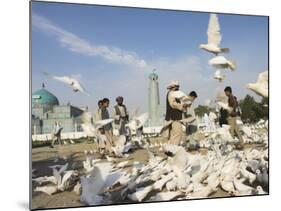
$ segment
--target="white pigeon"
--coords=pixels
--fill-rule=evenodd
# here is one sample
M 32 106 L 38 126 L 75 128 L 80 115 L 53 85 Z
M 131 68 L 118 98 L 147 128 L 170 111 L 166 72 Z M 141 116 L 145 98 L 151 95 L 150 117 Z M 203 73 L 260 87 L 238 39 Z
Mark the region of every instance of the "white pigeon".
M 83 162 L 83 166 L 87 174 L 88 173 L 89 173 L 95 168 L 94 163 L 95 163 L 93 159 L 94 157 L 93 153 L 92 152 L 88 152 L 87 150 L 84 151 L 86 158 L 85 162 L 84 160 Z
M 81 184 L 79 180 L 74 187 L 73 190 L 75 193 L 75 194 L 80 195 L 81 193 Z
M 101 172 L 99 168 L 95 168 L 95 169 L 91 175 L 92 176 L 88 177 L 82 176 L 80 179 L 81 183 L 82 191 L 81 195 L 80 200 L 88 205 L 92 205 L 99 204 L 101 201 L 102 199 L 97 195 L 100 193 L 103 186 L 104 179 L 104 175 L 101 175 Z
M 62 181 L 59 181 L 58 185 L 58 189 L 61 191 L 63 191 L 67 189 L 72 186 L 74 181 L 76 180 L 74 179 L 78 176 L 78 172 L 77 172 L 73 170 L 68 170 L 70 171 L 66 171 L 61 180 Z
M 88 205 L 93 205 L 104 204 L 104 198 L 99 194 L 101 194 L 107 189 L 113 185 L 122 175 L 120 172 L 112 173 L 112 167 L 110 163 L 97 163 L 95 168 L 88 177 L 84 176 L 80 177 L 82 191 L 80 199 L 82 202 Z
M 186 105 L 192 104 L 192 101 L 189 96 L 185 95 L 187 94 L 180 90 L 176 91 L 174 91 L 170 92 L 171 96 L 181 101 L 182 104 L 188 104 Z
M 175 178 L 166 183 L 166 188 L 168 191 L 172 191 L 176 190 L 177 184 L 177 179 Z
M 130 200 L 139 202 L 143 201 L 143 200 L 153 189 L 153 185 L 148 185 L 150 186 L 142 187 L 137 189 L 136 192 L 133 193 L 128 195 L 128 197 Z
M 208 186 L 203 186 L 203 187 L 195 191 L 194 191 L 188 195 L 191 196 L 193 198 L 205 198 L 207 197 L 216 191 L 216 189 L 215 191 L 212 187 Z
M 67 76 L 60 76 L 52 75 L 46 72 L 42 72 L 46 75 L 50 77 L 55 80 L 62 82 L 69 85 L 70 87 L 71 85 L 71 87 L 74 92 L 78 92 L 78 91 L 87 95 L 90 96 L 90 95 L 85 89 L 82 85 L 77 79 Z
M 58 190 L 63 191 L 67 189 L 72 186 L 78 175 L 78 172 L 74 170 L 72 170 L 66 171 L 67 167 L 68 167 L 68 163 L 67 163 L 58 169 L 55 166 L 53 169 L 53 174 L 56 179 L 56 182 Z
M 175 174 L 172 172 L 167 175 L 164 175 L 160 180 L 156 181 L 153 185 L 153 189 L 158 190 L 160 190 L 161 191 L 166 183 L 174 178 Z
M 137 117 L 133 118 L 130 122 L 126 124 L 126 127 L 129 128 L 132 134 L 135 134 L 137 130 L 138 129 L 140 128 L 145 124 L 149 117 L 149 114 L 147 112 L 142 114 Z
M 255 190 L 251 187 L 247 185 L 243 184 L 243 183 L 245 180 L 245 178 L 239 179 L 239 180 L 236 178 L 234 178 L 233 183 L 235 187 L 235 189 L 241 192 L 249 191 L 253 191 Z
M 122 154 L 124 153 L 129 150 L 128 149 L 128 147 L 127 149 L 125 142 L 126 144 L 126 136 L 122 135 L 121 134 L 115 142 L 115 146 L 113 147 L 112 148 L 113 151 L 115 155 L 120 156 L 124 155 Z
M 115 120 L 113 119 L 107 119 L 96 121 L 94 123 L 92 113 L 88 111 L 86 111 L 82 113 L 81 117 L 83 124 L 82 122 L 81 126 L 83 130 L 89 138 L 90 137 L 96 137 L 97 135 L 97 130 L 102 127 L 113 122 Z
M 220 178 L 220 185 L 223 190 L 229 193 L 231 193 L 235 191 L 235 187 L 234 186 L 233 181 L 229 180 L 226 180 L 222 178 Z
M 240 171 L 243 177 L 247 179 L 251 185 L 256 179 L 256 175 L 252 173 L 247 170 L 246 169 L 246 165 L 241 164 L 240 169 Z
M 115 120 L 111 118 L 108 119 L 100 120 L 94 122 L 95 129 L 98 129 L 104 126 L 113 122 Z
M 217 119 L 217 115 L 213 112 L 210 112 L 209 114 L 209 118 L 212 122 L 213 121 Z
M 268 98 L 269 91 L 268 88 L 268 71 L 266 71 L 259 74 L 259 75 L 256 83 L 249 83 L 247 84 L 247 88 L 254 92 L 258 95 L 263 97 Z
M 251 138 L 252 134 L 251 128 L 247 126 L 243 126 L 242 129 L 242 130 L 244 133 L 245 134 L 246 134 L 248 138 Z
M 234 71 L 236 69 L 236 65 L 235 62 L 227 59 L 223 56 L 217 56 L 210 59 L 208 63 L 214 67 L 214 68 L 219 69 L 228 69 L 228 68 L 232 70 L 230 71 Z
M 49 195 L 51 195 L 57 192 L 58 192 L 58 187 L 56 186 L 44 186 L 40 187 L 37 187 L 33 190 L 36 192 L 41 192 L 45 193 Z
M 168 201 L 173 199 L 181 195 L 182 195 L 184 194 L 180 191 L 169 191 L 165 192 L 160 192 L 150 198 L 149 201 Z
M 257 186 L 256 188 L 257 194 L 262 195 L 267 194 L 267 192 L 265 192 L 261 186 Z
M 57 184 L 57 179 L 53 176 L 43 176 L 45 177 L 32 178 L 32 182 L 33 181 L 40 185 L 47 183 L 51 183 L 50 182 L 54 184 Z
M 210 14 L 210 16 L 208 28 L 207 33 L 208 39 L 208 43 L 199 45 L 199 48 L 215 54 L 216 55 L 218 55 L 220 53 L 225 53 L 229 52 L 229 48 L 221 48 L 220 45 L 222 37 L 221 33 L 220 32 L 220 27 L 217 15 L 215 14 Z
M 214 75 L 214 79 L 219 80 L 217 81 L 222 82 L 224 80 L 225 76 L 226 75 L 222 74 L 220 70 L 217 70 Z
M 228 111 L 229 112 L 230 112 L 234 109 L 230 107 L 229 108 L 228 103 L 221 102 L 217 102 L 218 106 L 219 106 Z

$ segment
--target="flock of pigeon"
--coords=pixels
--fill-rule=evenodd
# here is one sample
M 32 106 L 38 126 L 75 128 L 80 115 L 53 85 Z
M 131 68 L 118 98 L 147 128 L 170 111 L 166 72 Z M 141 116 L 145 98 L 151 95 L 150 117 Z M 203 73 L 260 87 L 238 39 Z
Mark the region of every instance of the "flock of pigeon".
M 220 71 L 224 69 L 229 69 L 233 72 L 236 68 L 236 63 L 233 61 L 227 59 L 223 56 L 219 54 L 226 53 L 227 53 L 231 50 L 228 48 L 221 48 L 220 45 L 222 37 L 220 30 L 220 27 L 217 15 L 215 14 L 211 14 L 210 16 L 208 28 L 207 33 L 208 39 L 208 43 L 199 45 L 199 48 L 216 55 L 215 56 L 209 60 L 209 64 L 215 68 L 216 70 L 214 75 L 214 79 L 219 80 L 217 81 L 221 82 L 225 79 L 225 75 Z M 267 98 L 268 98 L 268 71 L 266 71 L 259 74 L 258 78 L 256 83 L 249 83 L 246 87 L 260 96 Z
M 217 14 L 210 14 L 210 17 L 207 32 L 208 41 L 207 44 L 199 44 L 199 48 L 211 53 L 215 55 L 214 57 L 210 59 L 208 63 L 216 69 L 214 76 L 214 80 L 215 79 L 221 82 L 225 79 L 225 75 L 220 71 L 225 69 L 229 69 L 233 72 L 236 68 L 236 63 L 233 61 L 226 58 L 220 54 L 230 52 L 230 48 L 224 48 L 220 47 L 221 39 L 222 41 L 222 36 L 220 30 L 220 26 Z M 268 72 L 267 70 L 259 74 L 258 78 L 256 83 L 247 83 L 246 87 L 260 96 L 268 98 Z M 52 75 L 44 71 L 43 74 L 53 79 L 68 85 L 71 87 L 74 92 L 80 92 L 90 96 L 90 95 L 85 89 L 81 83 L 76 79 L 72 77 L 68 76 L 60 76 Z
M 213 197 L 223 190 L 223 196 L 233 196 L 267 194 L 268 190 L 268 121 L 261 120 L 256 124 L 245 124 L 241 122 L 239 126 L 246 144 L 251 146 L 241 151 L 236 150 L 233 145 L 238 139 L 233 139 L 229 132 L 229 125 L 218 127 L 215 123 L 216 116 L 212 111 L 209 115 L 205 114 L 203 121 L 198 130 L 192 137 L 194 142 L 188 144 L 184 143 L 180 146 L 170 145 L 163 142 L 157 142 L 153 139 L 149 140 L 137 131 L 143 126 L 148 119 L 148 113 L 133 117 L 126 126 L 130 132 L 131 141 L 127 142 L 126 137 L 122 135 L 118 137 L 113 148 L 114 155 L 105 159 L 96 159 L 97 152 L 85 151 L 85 161 L 81 161 L 79 165 L 69 165 L 67 159 L 63 165 L 54 164 L 51 168 L 54 175 L 39 177 L 33 176 L 32 180 L 34 185 L 33 191 L 40 192 L 50 195 L 65 191 L 73 191 L 80 196 L 80 201 L 86 205 L 115 204 L 135 202 L 179 200 L 187 199 Z M 211 14 L 208 29 L 208 43 L 199 46 L 203 49 L 216 55 L 208 61 L 216 70 L 214 78 L 222 82 L 225 76 L 221 73 L 221 69 L 235 70 L 236 64 L 219 54 L 229 52 L 229 48 L 220 48 L 221 36 L 217 14 Z M 91 112 L 84 111 L 82 121 L 82 127 L 89 137 L 98 138 L 97 130 L 101 127 L 114 121 L 110 119 L 94 122 Z M 248 84 L 248 88 L 263 97 L 268 97 L 268 70 L 259 75 L 257 82 Z M 54 79 L 67 84 L 72 87 L 73 91 L 88 94 L 78 81 L 70 77 L 64 76 L 60 77 L 44 73 Z M 128 159 L 133 153 L 144 149 L 147 154 L 147 159 L 141 162 L 135 159 Z M 188 100 L 185 93 L 179 91 L 174 93 L 180 100 Z M 223 102 L 218 102 L 218 105 L 228 110 L 231 109 Z M 196 151 L 189 151 L 196 148 Z
M 220 45 L 222 37 L 220 30 L 220 27 L 217 15 L 215 14 L 211 14 L 210 16 L 208 28 L 207 33 L 208 39 L 208 43 L 199 45 L 199 48 L 216 55 L 215 56 L 209 60 L 209 64 L 215 68 L 216 70 L 214 77 L 216 80 L 220 81 L 220 82 L 224 80 L 225 76 L 221 71 L 223 69 L 229 69 L 233 72 L 236 68 L 236 66 L 235 62 L 227 59 L 223 56 L 218 54 L 225 53 L 227 53 L 231 50 L 228 48 L 221 48 Z
M 182 146 L 169 145 L 164 142 L 157 142 L 152 139 L 138 144 L 134 141 L 126 144 L 125 136 L 119 136 L 115 148 L 116 155 L 102 159 L 97 159 L 97 152 L 85 151 L 85 160 L 80 162 L 80 165 L 69 165 L 66 159 L 65 164 L 49 166 L 53 171 L 53 176 L 33 178 L 34 190 L 50 195 L 65 191 L 72 191 L 79 195 L 81 203 L 88 205 L 113 204 L 136 202 L 177 200 L 212 197 L 223 190 L 223 196 L 240 196 L 245 195 L 268 194 L 268 121 L 261 120 L 256 124 L 252 125 L 246 124 L 239 124 L 244 140 L 251 146 L 242 151 L 237 150 L 232 146 L 238 140 L 231 137 L 227 124 L 221 128 L 216 125 L 212 132 L 207 125 L 202 126 L 194 137 L 197 146 L 187 146 L 183 142 Z M 130 157 L 137 150 L 145 150 L 148 158 L 143 162 Z M 214 121 L 214 115 L 208 114 L 208 121 Z M 190 151 L 190 147 L 197 147 L 197 151 Z

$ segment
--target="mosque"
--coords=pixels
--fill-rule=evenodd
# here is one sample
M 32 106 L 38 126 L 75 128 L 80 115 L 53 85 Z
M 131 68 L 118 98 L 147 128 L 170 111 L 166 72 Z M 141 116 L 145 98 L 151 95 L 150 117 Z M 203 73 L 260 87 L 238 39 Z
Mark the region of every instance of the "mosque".
M 31 123 L 32 131 L 32 135 L 37 137 L 41 135 L 49 134 L 50 135 L 53 131 L 54 126 L 55 122 L 59 122 L 63 128 L 63 133 L 69 133 L 77 135 L 79 132 L 83 132 L 81 125 L 82 123 L 81 114 L 86 110 L 83 108 L 79 108 L 74 106 L 69 103 L 65 105 L 60 105 L 57 97 L 46 89 L 44 84 L 42 84 L 42 88 L 32 93 L 32 119 Z M 154 133 L 160 130 L 162 126 L 164 121 L 161 117 L 160 110 L 160 104 L 159 87 L 158 76 L 154 70 L 148 77 L 148 102 L 149 118 L 145 126 L 144 132 L 150 133 Z
M 73 106 L 69 103 L 66 105 L 60 105 L 57 97 L 46 89 L 43 83 L 42 89 L 35 91 L 32 95 L 32 135 L 43 134 L 50 134 L 54 126 L 55 122 L 59 122 L 63 128 L 63 132 L 77 132 L 82 131 L 81 124 L 82 123 L 81 116 L 82 112 L 83 114 L 83 109 Z

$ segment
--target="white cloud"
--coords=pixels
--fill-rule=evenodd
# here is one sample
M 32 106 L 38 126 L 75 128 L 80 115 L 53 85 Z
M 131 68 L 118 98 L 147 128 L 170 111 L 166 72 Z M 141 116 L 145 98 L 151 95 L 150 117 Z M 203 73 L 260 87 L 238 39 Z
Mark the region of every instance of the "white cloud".
M 47 19 L 39 15 L 33 13 L 32 18 L 32 25 L 37 28 L 45 32 L 52 34 L 56 36 L 60 44 L 67 49 L 73 52 L 79 53 L 84 55 L 96 57 L 96 56 L 101 57 L 106 60 L 110 62 L 115 63 L 124 64 L 141 68 L 147 67 L 147 63 L 136 54 L 136 53 L 115 47 L 111 47 L 103 45 L 96 45 L 87 41 L 72 33 L 57 26 Z
M 196 104 L 203 103 L 207 99 L 214 99 L 218 90 L 222 90 L 225 86 L 229 85 L 233 87 L 235 93 L 239 98 L 243 97 L 247 94 L 255 95 L 245 88 L 245 84 L 256 79 L 257 72 L 249 71 L 251 67 L 244 64 L 239 64 L 239 70 L 234 72 L 226 71 L 226 80 L 222 83 L 216 82 L 213 78 L 214 69 L 210 67 L 203 58 L 191 55 L 184 55 L 180 57 L 158 58 L 152 58 L 147 62 L 141 59 L 136 53 L 118 48 L 99 45 L 95 45 L 55 25 L 43 17 L 33 14 L 33 26 L 45 32 L 55 35 L 61 45 L 70 51 L 93 57 L 102 57 L 107 61 L 112 63 L 123 64 L 122 71 L 119 71 L 106 78 L 102 75 L 83 75 L 83 82 L 88 92 L 93 93 L 93 98 L 87 98 L 84 96 L 71 93 L 71 90 L 64 91 L 64 87 L 61 87 L 62 91 L 55 89 L 60 99 L 65 102 L 70 98 L 72 103 L 77 106 L 82 105 L 87 105 L 92 109 L 95 107 L 98 100 L 104 97 L 109 97 L 115 104 L 115 97 L 120 95 L 124 96 L 126 103 L 130 109 L 136 106 L 140 107 L 142 111 L 147 111 L 148 83 L 148 74 L 152 71 L 152 67 L 156 67 L 159 78 L 159 84 L 161 104 L 162 109 L 165 109 L 166 87 L 171 80 L 179 80 L 183 91 L 188 92 L 195 90 L 199 96 Z M 50 82 L 50 89 L 60 85 Z M 78 74 L 74 76 L 81 81 L 82 75 Z M 141 71 L 133 71 L 135 70 L 143 70 Z

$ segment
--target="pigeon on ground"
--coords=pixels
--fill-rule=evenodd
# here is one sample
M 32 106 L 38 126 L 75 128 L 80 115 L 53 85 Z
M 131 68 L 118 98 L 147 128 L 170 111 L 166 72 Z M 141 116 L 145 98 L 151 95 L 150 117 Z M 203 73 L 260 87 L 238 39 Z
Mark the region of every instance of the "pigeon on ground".
M 57 186 L 44 186 L 40 187 L 37 187 L 33 190 L 36 192 L 41 192 L 45 193 L 49 195 L 53 195 L 53 194 L 58 192 L 59 191 Z
M 139 202 L 143 201 L 143 200 L 153 189 L 153 185 L 149 185 L 151 186 L 142 187 L 137 189 L 136 192 L 133 193 L 128 195 L 128 198 L 133 201 Z
M 257 186 L 256 188 L 257 194 L 262 195 L 267 194 L 267 192 L 265 192 L 261 186 Z
M 150 198 L 149 201 L 169 201 L 179 196 L 183 195 L 183 192 L 179 191 L 168 191 L 166 192 L 160 192 Z

